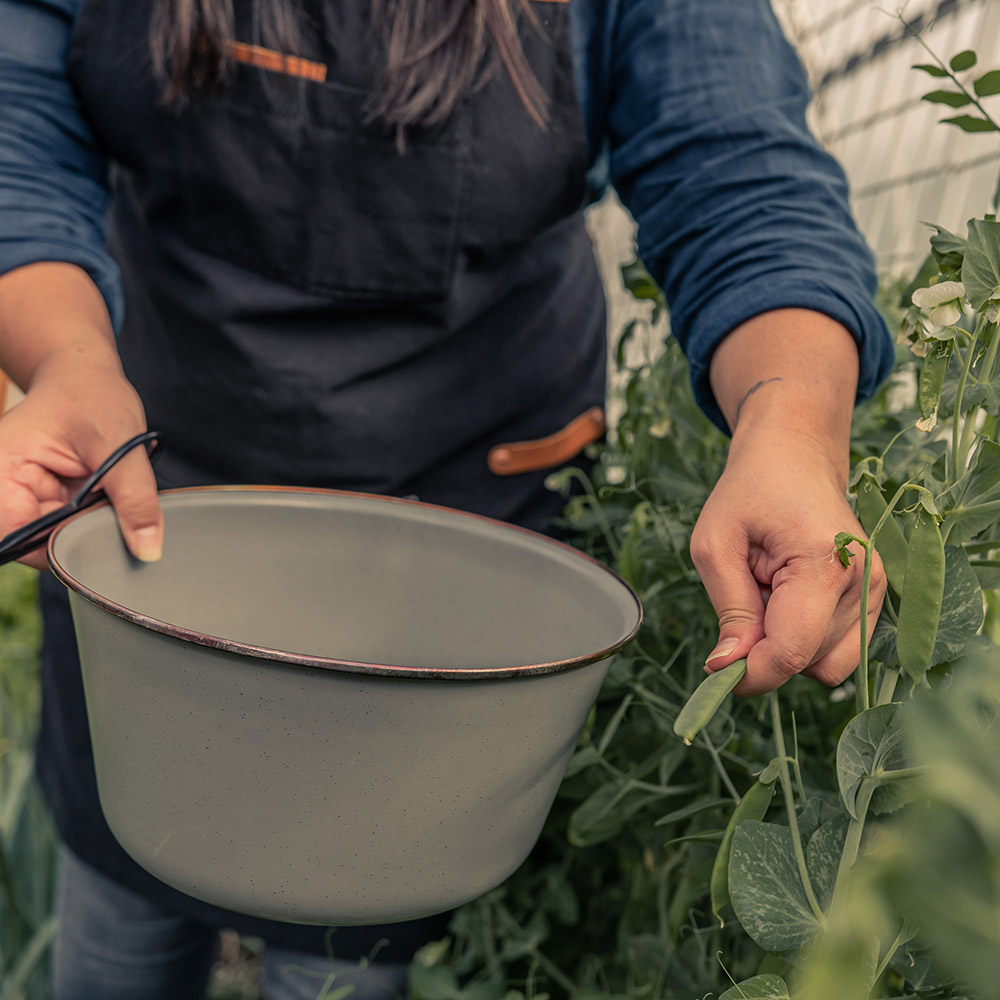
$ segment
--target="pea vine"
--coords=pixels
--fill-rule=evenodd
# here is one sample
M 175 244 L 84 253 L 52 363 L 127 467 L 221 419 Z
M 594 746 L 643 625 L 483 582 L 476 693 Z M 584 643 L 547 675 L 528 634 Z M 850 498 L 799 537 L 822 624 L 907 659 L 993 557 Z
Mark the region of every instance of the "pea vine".
M 899 333 L 898 364 L 890 382 L 855 414 L 850 490 L 865 537 L 845 533 L 832 541 L 844 560 L 863 552 L 866 587 L 878 552 L 890 585 L 884 607 L 852 680 L 833 691 L 798 677 L 767 698 L 739 699 L 730 695 L 741 667 L 716 673 L 702 689 L 704 656 L 716 638 L 716 620 L 689 556 L 690 531 L 725 463 L 726 441 L 697 411 L 679 348 L 663 331 L 663 296 L 638 262 L 623 269 L 623 280 L 649 313 L 627 325 L 615 348 L 624 411 L 591 476 L 570 469 L 552 480 L 567 495 L 566 526 L 581 547 L 612 565 L 640 594 L 647 618 L 637 641 L 614 659 L 538 846 L 508 883 L 455 913 L 447 938 L 424 948 L 410 969 L 413 1000 L 673 1000 L 865 1000 L 994 996 L 1000 976 L 1000 676 L 995 643 L 1000 636 L 1000 223 L 988 216 L 971 220 L 964 235 L 932 226 L 929 258 L 913 282 L 884 290 L 882 308 Z M 1000 91 L 1000 69 L 983 73 L 968 51 L 945 63 L 935 56 L 918 70 L 942 82 L 925 100 L 976 113 L 949 119 L 951 128 L 1000 133 L 987 102 Z

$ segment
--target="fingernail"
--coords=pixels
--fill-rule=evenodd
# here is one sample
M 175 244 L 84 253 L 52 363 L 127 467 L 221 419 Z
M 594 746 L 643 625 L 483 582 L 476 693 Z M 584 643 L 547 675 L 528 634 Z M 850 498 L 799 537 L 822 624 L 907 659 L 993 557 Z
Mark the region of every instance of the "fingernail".
M 726 639 L 720 640 L 714 650 L 710 653 L 706 659 L 706 664 L 715 659 L 730 655 L 738 647 L 739 639 L 730 637 Z
M 134 555 L 143 562 L 155 562 L 161 559 L 162 553 L 162 536 L 158 528 L 148 527 L 136 530 L 133 535 Z

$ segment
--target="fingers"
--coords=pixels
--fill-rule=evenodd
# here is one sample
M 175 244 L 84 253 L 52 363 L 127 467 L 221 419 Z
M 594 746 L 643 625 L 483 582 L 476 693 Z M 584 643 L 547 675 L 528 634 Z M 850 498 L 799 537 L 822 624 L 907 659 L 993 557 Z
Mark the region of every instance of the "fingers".
M 861 641 L 860 600 L 856 597 L 850 602 L 849 611 L 854 615 L 850 625 L 829 647 L 822 655 L 802 672 L 832 687 L 840 684 L 852 674 L 860 661 Z M 876 557 L 873 567 L 869 592 L 866 643 L 870 641 L 878 619 L 886 588 L 885 576 L 881 561 Z
M 161 559 L 163 543 L 163 518 L 159 503 L 155 478 L 148 456 L 144 448 L 136 447 L 121 459 L 103 478 L 100 483 L 114 507 L 125 544 L 133 555 L 142 561 L 153 562 Z M 91 467 L 98 467 L 109 455 L 85 456 Z
M 860 611 L 864 559 L 858 551 L 847 568 L 833 555 L 834 529 L 821 525 L 803 533 L 812 536 L 812 545 L 802 544 L 802 534 L 795 531 L 796 547 L 782 556 L 764 551 L 736 532 L 724 536 L 713 522 L 713 531 L 695 532 L 690 551 L 719 620 L 719 639 L 706 661 L 710 673 L 744 656 L 747 660 L 747 674 L 735 690 L 738 695 L 751 696 L 773 690 L 801 672 L 832 686 L 842 683 L 858 665 L 861 650 Z M 876 555 L 869 587 L 868 636 L 873 631 L 885 590 L 884 571 Z
M 696 529 L 691 545 L 691 554 L 707 593 L 719 619 L 719 637 L 715 647 L 706 659 L 706 666 L 711 670 L 717 670 L 738 659 L 745 657 L 764 634 L 765 603 L 762 588 L 750 570 L 746 543 L 738 534 L 722 539 Z
M 825 655 L 832 641 L 831 632 L 840 633 L 847 624 L 837 620 L 842 599 L 852 586 L 852 581 L 844 575 L 851 572 L 840 565 L 824 565 L 817 559 L 802 559 L 776 574 L 765 616 L 765 635 L 749 654 L 747 675 L 737 690 L 739 694 L 751 696 L 775 689 Z M 854 608 L 847 612 L 856 621 L 858 611 Z M 855 665 L 859 649 L 855 646 Z
M 765 637 L 748 653 L 748 673 L 737 690 L 738 694 L 750 696 L 773 690 L 798 673 L 804 673 L 830 686 L 837 686 L 850 676 L 859 663 L 861 648 L 860 608 L 863 561 L 857 557 L 850 567 L 844 567 L 836 560 L 800 560 L 776 574 L 772 595 L 767 604 L 764 623 Z M 873 632 L 885 590 L 884 574 L 880 561 L 873 562 L 868 601 L 867 641 Z
M 83 367 L 55 352 L 37 371 L 25 398 L 0 420 L 0 535 L 11 530 L 68 501 L 89 475 L 123 444 L 146 429 L 141 400 L 124 376 L 116 357 Z M 100 481 L 114 508 L 126 546 L 140 561 L 159 560 L 163 542 L 163 520 L 158 501 L 155 478 L 145 450 L 138 447 L 128 452 Z M 32 565 L 41 565 L 33 556 Z

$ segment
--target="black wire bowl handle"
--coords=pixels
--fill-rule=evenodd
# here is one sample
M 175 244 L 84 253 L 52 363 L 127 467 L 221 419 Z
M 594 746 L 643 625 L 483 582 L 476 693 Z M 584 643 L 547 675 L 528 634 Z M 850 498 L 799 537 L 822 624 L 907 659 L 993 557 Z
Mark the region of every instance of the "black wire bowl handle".
M 87 479 L 68 503 L 16 529 L 0 540 L 0 565 L 19 559 L 45 544 L 55 527 L 76 513 L 106 499 L 105 490 L 96 487 L 100 480 L 127 454 L 140 445 L 146 446 L 148 455 L 152 458 L 159 444 L 159 431 L 147 431 L 131 438 L 114 451 Z

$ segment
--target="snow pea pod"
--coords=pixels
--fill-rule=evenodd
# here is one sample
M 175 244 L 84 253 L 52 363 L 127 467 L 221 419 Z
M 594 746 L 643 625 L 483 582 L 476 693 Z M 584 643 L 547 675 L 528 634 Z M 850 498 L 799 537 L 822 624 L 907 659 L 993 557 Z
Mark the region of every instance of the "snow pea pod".
M 898 621 L 897 650 L 900 664 L 915 682 L 919 682 L 931 665 L 944 591 L 945 565 L 944 545 L 937 519 L 920 508 L 909 539 L 906 568 L 901 597 Z
M 876 550 L 881 558 L 889 583 L 897 594 L 901 594 L 903 585 L 907 556 L 907 541 L 894 515 L 890 515 L 883 523 L 874 542 Z M 887 507 L 887 503 L 878 484 L 866 475 L 858 486 L 857 495 L 858 518 L 870 538 L 875 527 Z
M 683 738 L 685 743 L 690 744 L 695 735 L 710 722 L 725 699 L 746 673 L 746 659 L 740 659 L 719 670 L 708 675 L 699 685 L 682 708 L 674 722 L 674 732 Z
M 769 768 L 750 788 L 736 806 L 726 828 L 714 862 L 710 880 L 711 904 L 713 913 L 721 919 L 721 911 L 730 902 L 728 874 L 733 840 L 737 826 L 747 820 L 763 820 L 774 793 L 774 784 L 778 773 L 776 768 Z M 770 781 L 762 780 L 770 776 Z

